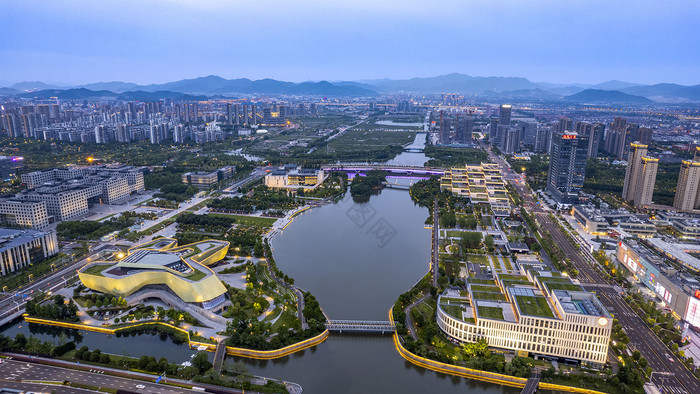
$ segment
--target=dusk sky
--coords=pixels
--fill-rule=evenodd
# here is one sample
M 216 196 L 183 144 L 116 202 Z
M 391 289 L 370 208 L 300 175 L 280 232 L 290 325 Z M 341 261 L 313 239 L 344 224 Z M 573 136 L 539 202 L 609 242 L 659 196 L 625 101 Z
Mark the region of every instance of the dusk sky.
M 158 83 L 213 74 L 226 78 L 272 78 L 291 81 L 426 77 L 456 72 L 477 76 L 519 76 L 538 82 L 571 83 L 596 83 L 613 79 L 642 83 L 674 82 L 689 85 L 700 84 L 700 2 L 696 0 L 653 1 L 643 0 L 554 0 L 548 1 L 452 0 L 267 1 L 263 0 L 229 1 L 209 0 L 67 1 L 1 0 L 0 9 L 0 86 L 21 81 L 40 81 L 65 84 L 77 84 L 102 81 L 123 81 L 139 83 Z

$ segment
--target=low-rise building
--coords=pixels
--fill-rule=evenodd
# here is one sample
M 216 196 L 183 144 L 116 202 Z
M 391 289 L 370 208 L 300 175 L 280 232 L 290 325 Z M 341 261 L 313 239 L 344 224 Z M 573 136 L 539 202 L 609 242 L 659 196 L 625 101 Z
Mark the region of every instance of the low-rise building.
M 226 166 L 217 170 L 208 172 L 190 172 L 182 174 L 182 182 L 186 184 L 195 186 L 201 189 L 209 189 L 213 186 L 222 181 L 232 178 L 235 173 L 235 166 Z
M 15 200 L 29 203 L 44 202 L 49 216 L 58 221 L 70 220 L 88 213 L 90 205 L 94 203 L 107 204 L 117 204 L 125 202 L 131 194 L 144 192 L 143 170 L 134 167 L 118 165 L 102 165 L 98 166 L 71 167 L 31 172 L 21 176 L 22 182 L 29 188 L 17 194 Z
M 438 326 L 449 337 L 460 342 L 475 342 L 482 339 L 491 347 L 513 351 L 522 356 L 537 355 L 553 359 L 578 360 L 587 365 L 599 366 L 606 363 L 613 319 L 594 294 L 586 291 L 557 272 L 529 269 L 522 275 L 496 274 L 494 282 L 479 281 L 467 284 L 467 292 L 448 290 L 438 298 L 437 318 Z
M 450 191 L 453 195 L 468 198 L 474 203 L 490 203 L 494 208 L 494 212 L 502 212 L 506 216 L 510 214 L 510 209 L 509 198 L 505 186 L 501 172 L 497 164 L 493 163 L 482 163 L 479 165 L 466 165 L 463 167 L 453 167 L 442 176 L 440 183 L 441 190 L 445 190 Z
M 264 182 L 267 187 L 274 189 L 313 189 L 319 186 L 324 181 L 326 176 L 323 170 L 317 169 L 307 169 L 294 165 L 285 165 L 271 170 L 265 177 Z
M 30 264 L 36 263 L 57 254 L 59 250 L 58 243 L 55 231 L 46 232 L 26 229 L 16 229 L 0 228 L 0 276 L 4 276 L 12 273 Z
M 25 227 L 33 229 L 42 229 L 47 227 L 50 223 L 49 216 L 47 210 L 46 203 L 42 201 L 34 202 L 28 202 L 12 199 L 0 200 L 0 223 L 15 226 Z
M 584 205 L 574 205 L 572 209 L 572 213 L 574 217 L 581 225 L 587 233 L 597 235 L 603 235 L 607 234 L 609 223 L 600 213 L 601 212 L 593 207 Z
M 657 232 L 656 225 L 644 215 L 636 215 L 624 209 L 597 209 L 590 205 L 575 205 L 572 209 L 572 213 L 574 217 L 589 234 L 600 235 L 606 235 L 610 229 L 618 228 L 627 234 L 643 238 L 653 237 Z
M 652 291 L 674 314 L 678 319 L 682 319 L 694 326 L 700 328 L 700 283 L 697 272 L 700 265 L 700 260 L 691 256 L 688 252 L 700 253 L 699 245 L 681 244 L 670 244 L 658 239 L 654 238 L 641 241 L 627 240 L 619 242 L 616 256 L 617 262 L 627 268 L 638 281 Z
M 225 257 L 229 247 L 229 242 L 217 240 L 208 240 L 177 247 L 177 240 L 169 238 L 159 238 L 148 243 L 131 248 L 128 254 L 118 262 L 98 261 L 87 265 L 80 269 L 78 273 L 80 279 L 85 286 L 96 291 L 117 296 L 126 297 L 141 289 L 149 289 L 155 292 L 170 291 L 186 302 L 196 304 L 206 309 L 217 309 L 226 299 L 226 288 L 213 271 L 208 267 Z

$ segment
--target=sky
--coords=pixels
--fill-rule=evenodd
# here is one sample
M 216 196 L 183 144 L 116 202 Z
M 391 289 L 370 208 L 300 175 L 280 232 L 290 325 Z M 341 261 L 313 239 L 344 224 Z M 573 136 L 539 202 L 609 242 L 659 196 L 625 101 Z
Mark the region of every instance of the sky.
M 227 78 L 272 78 L 286 81 L 392 79 L 435 76 L 456 72 L 474 76 L 501 76 L 524 77 L 534 82 L 569 83 L 597 83 L 613 79 L 646 84 L 669 82 L 691 85 L 700 84 L 700 4 L 699 0 L 518 0 L 163 0 L 77 1 L 0 0 L 0 86 L 22 81 L 41 81 L 68 85 L 105 81 L 121 81 L 149 84 L 215 74 Z

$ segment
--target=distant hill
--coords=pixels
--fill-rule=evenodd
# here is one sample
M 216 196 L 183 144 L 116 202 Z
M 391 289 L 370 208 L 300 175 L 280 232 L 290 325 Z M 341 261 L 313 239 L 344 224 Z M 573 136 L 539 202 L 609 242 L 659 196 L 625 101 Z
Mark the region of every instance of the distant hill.
M 622 92 L 635 95 L 643 96 L 649 98 L 654 98 L 658 101 L 667 100 L 680 99 L 692 101 L 700 101 L 700 85 L 687 86 L 669 83 L 662 83 L 653 85 L 629 87 L 621 90 Z
M 14 95 L 19 93 L 21 92 L 17 90 L 12 88 L 2 87 L 4 88 L 0 88 L 0 95 L 5 95 L 9 96 L 10 95 Z
M 387 79 L 359 81 L 358 82 L 375 87 L 382 92 L 421 92 L 430 93 L 444 92 L 467 93 L 500 92 L 527 89 L 535 89 L 540 86 L 524 78 L 514 77 L 473 77 L 468 75 L 457 73 L 450 74 L 433 77 L 421 78 L 415 78 L 404 80 L 391 80 Z
M 128 101 L 155 101 L 166 98 L 184 101 L 197 101 L 206 100 L 208 97 L 204 95 L 194 95 L 184 94 L 179 92 L 165 91 L 147 92 L 139 90 L 140 91 L 131 91 L 123 92 L 117 96 L 117 100 Z
M 252 80 L 244 78 L 228 80 L 214 75 L 210 76 L 183 80 L 162 84 L 146 85 L 141 88 L 145 91 L 173 91 L 196 94 L 234 94 L 238 93 L 251 94 L 313 95 L 326 96 L 375 96 L 376 92 L 362 87 L 351 85 L 336 85 L 326 81 L 297 83 L 280 81 L 272 79 Z
M 613 90 L 587 89 L 583 91 L 563 98 L 566 100 L 571 101 L 589 103 L 615 103 L 638 104 L 644 104 L 653 103 L 653 101 L 641 96 L 636 96 Z
M 230 97 L 244 94 L 322 96 L 323 97 L 372 97 L 379 93 L 386 94 L 403 92 L 410 93 L 456 93 L 485 96 L 496 99 L 521 99 L 632 103 L 667 102 L 700 102 L 700 85 L 687 86 L 670 83 L 644 85 L 616 80 L 612 80 L 593 85 L 580 83 L 568 84 L 541 82 L 533 82 L 525 78 L 515 77 L 488 77 L 470 76 L 459 72 L 439 76 L 404 79 L 380 79 L 349 81 L 310 81 L 298 83 L 267 79 L 253 80 L 245 78 L 227 79 L 213 75 L 158 84 L 141 85 L 128 82 L 116 81 L 92 83 L 70 88 L 63 88 L 38 81 L 20 82 L 5 88 L 0 88 L 0 94 L 4 96 L 37 97 L 46 95 L 70 99 L 101 97 L 127 97 L 134 100 L 155 100 L 163 98 L 181 99 L 181 97 Z
M 87 89 L 92 90 L 107 90 L 118 93 L 135 90 L 138 90 L 140 86 L 138 84 L 115 81 L 110 82 L 102 82 L 94 83 L 78 86 L 78 87 Z
M 616 80 L 611 80 L 591 86 L 589 87 L 593 89 L 612 90 L 621 90 L 627 88 L 636 86 L 640 86 L 641 84 L 627 82 Z
M 60 99 L 69 100 L 78 100 L 100 98 L 116 98 L 117 94 L 113 92 L 104 90 L 96 91 L 83 88 L 76 88 L 72 89 L 49 89 L 19 94 L 18 97 L 33 98 L 48 99 L 52 97 L 56 97 Z
M 61 87 L 55 85 L 51 85 L 38 81 L 26 81 L 22 82 L 16 83 L 8 87 L 20 91 L 32 91 L 52 89 L 60 89 Z

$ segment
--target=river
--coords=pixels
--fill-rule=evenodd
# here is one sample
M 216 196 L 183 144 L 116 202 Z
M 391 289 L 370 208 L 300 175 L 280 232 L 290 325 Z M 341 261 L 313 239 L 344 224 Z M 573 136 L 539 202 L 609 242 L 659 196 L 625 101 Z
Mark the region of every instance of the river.
M 412 287 L 427 271 L 430 258 L 430 231 L 423 227 L 429 214 L 427 209 L 415 205 L 406 190 L 385 189 L 367 203 L 355 204 L 348 193 L 342 201 L 305 212 L 272 241 L 273 253 L 280 269 L 296 280 L 295 284 L 315 295 L 330 319 L 387 320 L 389 310 L 398 296 Z M 279 360 L 263 361 L 233 358 L 248 365 L 252 373 L 296 382 L 302 385 L 305 393 L 479 393 L 518 393 L 517 389 L 441 374 L 414 366 L 399 355 L 389 335 L 362 335 L 332 334 L 325 342 L 315 347 Z M 423 165 L 427 158 L 422 152 L 404 152 L 388 163 L 400 165 Z M 424 148 L 425 133 L 418 133 L 411 148 Z
M 313 293 L 330 319 L 387 320 L 390 307 L 399 295 L 407 290 L 427 272 L 430 255 L 430 231 L 423 228 L 429 210 L 415 205 L 406 190 L 386 189 L 365 204 L 354 203 L 349 193 L 339 203 L 312 209 L 300 215 L 271 242 L 279 269 L 295 279 L 298 286 Z M 518 393 L 517 389 L 441 374 L 415 366 L 399 356 L 390 335 L 363 335 L 331 334 L 327 340 L 318 346 L 277 360 L 263 361 L 232 357 L 233 361 L 245 363 L 253 374 L 300 383 L 305 393 L 465 393 Z M 188 360 L 194 350 L 149 336 L 118 337 L 95 333 L 84 333 L 80 344 L 112 353 L 139 356 L 146 354 L 157 358 L 164 357 L 179 363 Z M 404 152 L 393 160 L 393 164 L 422 165 L 425 159 L 424 153 Z M 17 323 L 4 328 L 3 334 L 11 336 L 18 332 L 31 333 L 27 323 Z M 421 148 L 426 135 L 419 132 L 413 145 Z M 43 339 L 56 338 L 50 334 L 35 334 Z

